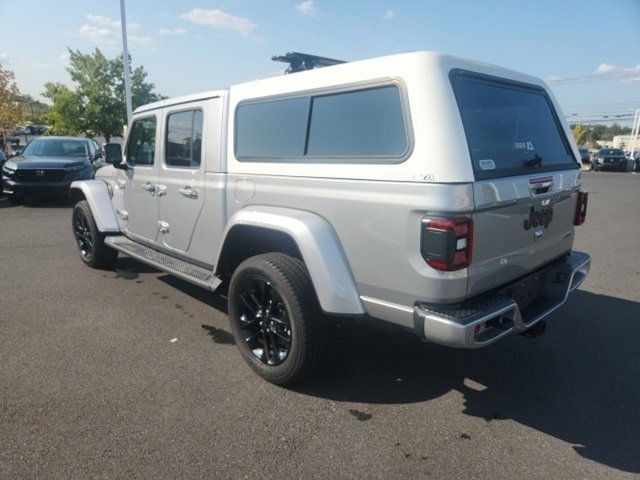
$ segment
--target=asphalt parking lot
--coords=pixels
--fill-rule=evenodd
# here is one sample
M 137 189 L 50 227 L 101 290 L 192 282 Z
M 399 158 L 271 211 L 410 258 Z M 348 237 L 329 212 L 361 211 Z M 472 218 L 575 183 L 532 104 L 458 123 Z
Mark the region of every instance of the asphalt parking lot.
M 640 174 L 584 173 L 584 183 L 591 192 L 587 224 L 578 228 L 576 248 L 592 254 L 592 269 L 588 280 L 550 320 L 546 335 L 534 340 L 515 336 L 484 350 L 462 351 L 421 343 L 412 335 L 389 328 L 347 322 L 333 326 L 330 364 L 315 378 L 290 390 L 263 382 L 244 363 L 229 334 L 224 298 L 210 295 L 186 283 L 121 256 L 114 271 L 90 270 L 77 258 L 70 227 L 70 205 L 63 201 L 31 200 L 17 208 L 0 198 L 0 479 L 39 478 L 553 478 L 569 479 L 638 477 L 640 469 Z

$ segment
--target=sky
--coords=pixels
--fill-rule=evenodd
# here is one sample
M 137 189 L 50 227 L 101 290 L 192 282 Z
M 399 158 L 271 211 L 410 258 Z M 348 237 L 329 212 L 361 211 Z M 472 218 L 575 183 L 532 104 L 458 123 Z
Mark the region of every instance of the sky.
M 569 120 L 606 123 L 616 114 L 618 123 L 631 126 L 633 109 L 640 108 L 640 0 L 539 0 L 531 1 L 501 0 L 412 0 L 126 0 L 129 46 L 134 66 L 143 65 L 160 94 L 174 96 L 225 87 L 233 84 L 280 74 L 284 66 L 269 60 L 274 55 L 296 50 L 350 61 L 409 51 L 432 50 L 496 64 L 547 79 Z M 88 52 L 98 47 L 111 57 L 121 52 L 119 0 L 0 0 L 0 65 L 14 71 L 20 91 L 39 97 L 46 81 L 71 82 L 64 68 L 68 60 L 67 48 Z

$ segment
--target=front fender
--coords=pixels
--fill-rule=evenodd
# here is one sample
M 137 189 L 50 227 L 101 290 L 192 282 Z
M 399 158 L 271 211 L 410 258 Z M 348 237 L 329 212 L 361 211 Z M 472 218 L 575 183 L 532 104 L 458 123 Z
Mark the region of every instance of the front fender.
M 90 207 L 98 229 L 101 232 L 120 232 L 120 231 L 112 204 L 107 185 L 106 183 L 100 180 L 84 180 L 71 182 L 69 195 L 73 197 L 74 191 L 81 191 L 88 202 Z
M 216 257 L 216 266 L 221 264 L 220 257 L 224 243 L 230 230 L 236 225 L 245 225 L 280 231 L 290 236 L 296 243 L 305 263 L 315 289 L 322 310 L 328 313 L 355 315 L 366 313 L 361 302 L 346 258 L 331 225 L 323 218 L 311 212 L 279 207 L 261 206 L 251 206 L 238 211 L 230 218 L 225 230 L 220 249 Z

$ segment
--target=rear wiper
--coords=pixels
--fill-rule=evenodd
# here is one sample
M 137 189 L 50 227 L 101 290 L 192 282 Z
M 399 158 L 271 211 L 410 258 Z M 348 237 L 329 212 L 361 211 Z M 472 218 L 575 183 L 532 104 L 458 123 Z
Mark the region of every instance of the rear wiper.
M 535 154 L 533 158 L 528 160 L 525 160 L 524 164 L 528 167 L 534 168 L 536 167 L 540 167 L 542 164 L 543 159 L 537 154 Z

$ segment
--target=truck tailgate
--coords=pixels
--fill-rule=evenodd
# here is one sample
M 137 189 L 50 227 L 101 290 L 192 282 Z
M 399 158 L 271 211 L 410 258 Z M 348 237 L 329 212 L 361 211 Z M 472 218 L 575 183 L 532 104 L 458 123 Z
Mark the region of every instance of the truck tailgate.
M 579 173 L 575 170 L 551 172 L 479 181 L 474 186 L 474 199 L 476 207 L 473 217 L 474 223 L 473 258 L 468 270 L 467 296 L 472 296 L 512 281 L 557 258 L 571 249 L 573 242 L 574 219 L 577 191 L 579 187 Z

